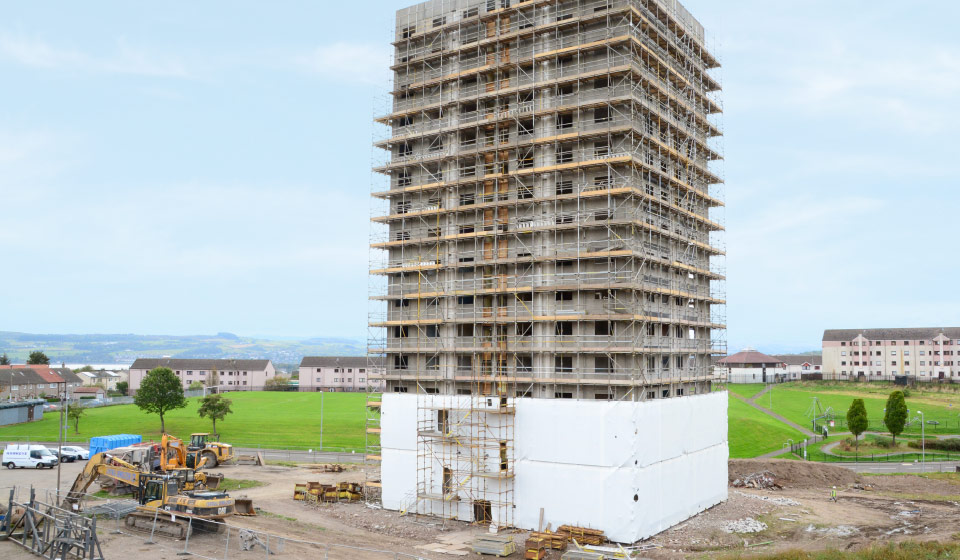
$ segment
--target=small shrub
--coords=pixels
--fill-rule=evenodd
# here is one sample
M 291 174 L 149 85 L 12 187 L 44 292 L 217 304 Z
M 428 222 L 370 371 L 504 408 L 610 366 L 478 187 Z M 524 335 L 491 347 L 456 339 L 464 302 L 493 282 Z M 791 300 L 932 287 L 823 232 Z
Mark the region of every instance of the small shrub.
M 903 392 L 905 398 L 909 398 L 911 396 L 911 392 L 909 388 L 904 388 L 902 392 Z
M 874 439 L 873 444 L 880 448 L 890 449 L 894 447 L 893 439 L 878 436 Z
M 916 440 L 908 442 L 908 446 L 915 449 L 920 449 L 924 447 L 929 450 L 934 450 L 954 452 L 960 452 L 960 438 L 952 438 L 948 439 L 929 439 L 925 440 L 925 447 L 920 440 Z

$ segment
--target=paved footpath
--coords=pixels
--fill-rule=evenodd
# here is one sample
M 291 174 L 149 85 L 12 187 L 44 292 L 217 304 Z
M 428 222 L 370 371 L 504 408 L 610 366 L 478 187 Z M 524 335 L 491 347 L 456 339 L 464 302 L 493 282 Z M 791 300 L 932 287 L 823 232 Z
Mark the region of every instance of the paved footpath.
M 773 412 L 763 407 L 752 401 L 735 393 L 730 392 L 729 394 L 740 400 L 750 406 L 779 421 L 794 428 L 795 429 L 808 436 L 812 436 L 815 434 L 812 431 L 793 422 L 780 415 Z

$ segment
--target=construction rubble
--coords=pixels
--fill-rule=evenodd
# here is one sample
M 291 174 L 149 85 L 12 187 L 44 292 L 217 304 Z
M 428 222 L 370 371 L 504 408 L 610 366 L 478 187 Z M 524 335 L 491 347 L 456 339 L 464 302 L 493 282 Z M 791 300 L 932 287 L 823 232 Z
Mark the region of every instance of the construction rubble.
M 753 473 L 743 477 L 735 479 L 730 486 L 741 488 L 768 489 L 775 489 L 779 490 L 783 488 L 777 481 L 776 476 L 771 471 L 760 471 L 762 472 Z
M 768 527 L 766 523 L 748 517 L 739 520 L 731 521 L 725 524 L 723 528 L 726 533 L 757 533 L 766 530 Z

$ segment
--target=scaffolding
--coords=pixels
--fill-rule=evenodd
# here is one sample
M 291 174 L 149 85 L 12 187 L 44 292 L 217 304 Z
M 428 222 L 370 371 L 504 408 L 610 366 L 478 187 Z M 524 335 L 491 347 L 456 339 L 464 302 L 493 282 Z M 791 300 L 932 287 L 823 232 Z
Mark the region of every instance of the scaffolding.
M 720 83 L 709 72 L 720 64 L 704 46 L 703 30 L 680 5 L 649 0 L 434 0 L 398 12 L 395 33 L 394 81 L 389 110 L 377 119 L 385 133 L 374 142 L 383 155 L 373 164 L 383 181 L 375 183 L 371 262 L 373 308 L 369 317 L 371 370 L 384 371 L 387 392 L 416 393 L 418 405 L 417 496 L 409 496 L 409 509 L 438 517 L 512 523 L 515 400 L 523 397 L 635 400 L 683 396 L 711 390 L 713 358 L 725 354 L 725 313 L 722 179 L 709 166 L 723 158 L 719 148 Z

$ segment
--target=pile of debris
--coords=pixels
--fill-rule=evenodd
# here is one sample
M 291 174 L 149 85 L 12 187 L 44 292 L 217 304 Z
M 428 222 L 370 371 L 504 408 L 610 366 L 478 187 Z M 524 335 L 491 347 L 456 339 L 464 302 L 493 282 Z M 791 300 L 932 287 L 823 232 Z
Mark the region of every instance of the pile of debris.
M 776 476 L 770 471 L 763 471 L 754 473 L 736 479 L 730 484 L 734 487 L 738 487 L 760 489 L 775 489 L 779 490 L 783 488 L 777 481 Z
M 735 492 L 738 494 L 745 497 L 771 503 L 780 506 L 798 506 L 802 504 L 789 498 L 766 496 L 768 495 L 760 495 L 748 494 L 741 492 Z
M 755 533 L 765 531 L 768 527 L 766 524 L 762 522 L 749 517 L 729 522 L 723 526 L 724 531 L 728 533 Z
M 342 482 L 337 484 L 322 484 L 318 482 L 308 482 L 304 484 L 299 483 L 295 484 L 293 499 L 299 501 L 303 501 L 309 503 L 333 503 L 343 501 L 351 502 L 363 500 L 363 486 L 357 483 Z

